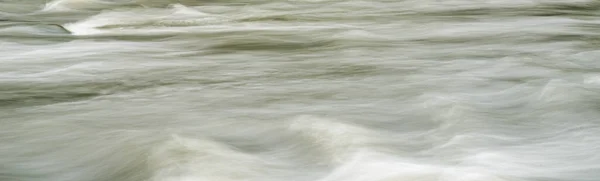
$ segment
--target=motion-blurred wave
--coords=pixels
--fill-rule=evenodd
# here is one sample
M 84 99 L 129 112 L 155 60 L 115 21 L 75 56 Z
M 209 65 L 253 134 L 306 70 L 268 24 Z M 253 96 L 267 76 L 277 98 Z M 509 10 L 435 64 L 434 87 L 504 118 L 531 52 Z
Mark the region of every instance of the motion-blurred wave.
M 356 181 L 597 181 L 600 176 L 600 121 L 600 63 L 594 60 L 599 56 L 598 2 L 582 0 L 558 1 L 478 0 L 425 1 L 351 0 L 207 0 L 28 0 L 0 0 L 0 181 Z

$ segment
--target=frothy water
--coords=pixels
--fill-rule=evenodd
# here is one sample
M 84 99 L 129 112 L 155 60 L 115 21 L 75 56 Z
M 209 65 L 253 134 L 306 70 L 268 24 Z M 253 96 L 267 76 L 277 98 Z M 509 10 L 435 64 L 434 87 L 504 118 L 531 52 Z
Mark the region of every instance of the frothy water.
M 600 5 L 597 1 L 511 0 L 408 0 L 398 1 L 376 0 L 262 0 L 254 1 L 232 0 L 0 0 L 0 181 L 555 181 L 600 181 L 600 82 L 599 43 Z

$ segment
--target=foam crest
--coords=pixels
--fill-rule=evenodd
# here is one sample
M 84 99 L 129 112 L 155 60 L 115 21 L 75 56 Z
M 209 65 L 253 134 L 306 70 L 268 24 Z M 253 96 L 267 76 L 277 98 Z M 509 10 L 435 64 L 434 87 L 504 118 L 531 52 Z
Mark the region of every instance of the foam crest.
M 507 181 L 487 170 L 474 167 L 450 166 L 437 165 L 422 161 L 402 158 L 395 156 L 369 151 L 365 151 L 356 153 L 351 159 L 335 169 L 332 173 L 318 181 L 362 181 L 366 180 L 375 181 Z
M 151 181 L 201 181 L 220 180 L 224 181 L 243 180 L 249 180 L 259 175 L 262 167 L 261 162 L 258 158 L 252 156 L 235 150 L 225 145 L 206 139 L 197 139 L 187 138 L 177 135 L 173 135 L 172 138 L 162 145 L 158 146 L 149 156 L 149 168 L 154 171 Z
M 123 6 L 135 4 L 133 0 L 110 1 L 102 0 L 54 0 L 47 3 L 46 4 L 42 11 L 52 12 L 75 11 L 81 11 L 98 10 Z
M 66 24 L 64 27 L 76 35 L 142 35 L 185 32 L 187 27 L 215 24 L 226 22 L 227 18 L 208 14 L 182 5 L 174 5 L 167 9 L 152 9 L 146 10 L 142 9 L 127 11 L 112 11 L 104 12 L 99 14 L 77 22 Z
M 302 116 L 291 122 L 289 129 L 306 139 L 310 142 L 314 144 L 329 157 L 330 157 L 332 162 L 337 163 L 347 159 L 356 152 L 365 149 L 369 149 L 368 145 L 373 141 L 375 134 L 364 128 L 354 125 L 316 117 L 308 116 Z

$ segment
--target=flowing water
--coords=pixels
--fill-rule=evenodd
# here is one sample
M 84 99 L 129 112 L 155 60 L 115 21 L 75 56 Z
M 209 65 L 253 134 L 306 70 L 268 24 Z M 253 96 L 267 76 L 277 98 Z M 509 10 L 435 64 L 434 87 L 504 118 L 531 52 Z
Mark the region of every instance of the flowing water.
M 0 181 L 600 181 L 600 2 L 579 0 L 186 0 L 0 0 Z

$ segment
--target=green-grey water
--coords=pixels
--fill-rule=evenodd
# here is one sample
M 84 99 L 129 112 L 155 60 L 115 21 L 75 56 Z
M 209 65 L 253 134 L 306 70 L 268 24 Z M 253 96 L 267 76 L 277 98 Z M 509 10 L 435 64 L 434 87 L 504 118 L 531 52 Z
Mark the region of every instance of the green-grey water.
M 585 0 L 230 0 L 0 0 L 0 181 L 599 181 L 600 175 L 600 2 Z

